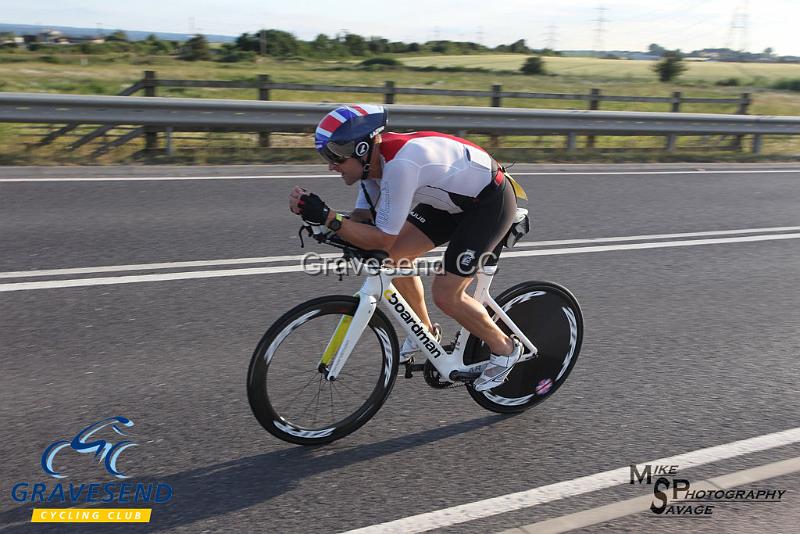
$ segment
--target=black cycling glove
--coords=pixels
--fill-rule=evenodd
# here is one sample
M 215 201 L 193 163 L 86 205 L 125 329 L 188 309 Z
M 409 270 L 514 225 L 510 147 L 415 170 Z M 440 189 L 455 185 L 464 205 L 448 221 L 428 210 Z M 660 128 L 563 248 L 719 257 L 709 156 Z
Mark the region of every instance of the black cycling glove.
M 306 221 L 313 224 L 322 225 L 326 222 L 330 209 L 320 197 L 313 193 L 302 194 L 298 203 L 298 207 L 302 218 Z

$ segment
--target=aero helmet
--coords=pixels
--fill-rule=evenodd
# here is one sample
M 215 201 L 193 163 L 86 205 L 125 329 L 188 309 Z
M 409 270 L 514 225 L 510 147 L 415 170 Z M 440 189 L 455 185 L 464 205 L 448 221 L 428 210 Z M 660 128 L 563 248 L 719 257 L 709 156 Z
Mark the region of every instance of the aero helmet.
M 368 163 L 371 153 L 374 137 L 385 128 L 389 115 L 383 106 L 375 105 L 353 105 L 339 107 L 329 113 L 320 121 L 315 133 L 315 147 L 325 160 L 335 164 L 340 164 L 350 157 L 365 158 Z

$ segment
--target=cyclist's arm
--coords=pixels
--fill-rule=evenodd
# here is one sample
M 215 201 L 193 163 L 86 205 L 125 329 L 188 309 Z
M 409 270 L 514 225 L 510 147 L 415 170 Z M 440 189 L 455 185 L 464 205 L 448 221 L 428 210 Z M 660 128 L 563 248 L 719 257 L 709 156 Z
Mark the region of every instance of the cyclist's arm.
M 356 208 L 350 213 L 349 218 L 351 221 L 359 223 L 372 223 L 372 216 L 370 210 L 367 208 Z
M 360 248 L 370 250 L 389 250 L 394 243 L 407 217 L 418 183 L 418 173 L 419 167 L 411 162 L 395 160 L 384 167 L 380 191 L 380 199 L 376 211 L 376 226 L 373 227 L 347 220 L 343 221 L 341 229 L 337 233 L 341 238 Z M 334 218 L 335 214 L 331 213 L 328 218 L 328 222 Z
M 383 250 L 388 251 L 398 236 L 386 233 L 376 227 L 358 222 L 348 219 L 343 219 L 341 229 L 335 233 L 337 236 L 361 249 L 368 250 Z M 332 210 L 325 224 L 332 222 L 336 214 Z

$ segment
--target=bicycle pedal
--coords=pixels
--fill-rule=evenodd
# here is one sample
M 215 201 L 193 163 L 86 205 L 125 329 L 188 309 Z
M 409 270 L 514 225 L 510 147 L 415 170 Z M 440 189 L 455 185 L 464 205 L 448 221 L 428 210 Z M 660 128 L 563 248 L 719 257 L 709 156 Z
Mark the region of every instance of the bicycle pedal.
M 413 365 L 413 359 L 411 359 L 403 364 L 405 368 L 404 378 L 408 379 L 413 377 L 412 369 Z
M 413 364 L 413 358 L 404 363 L 405 369 L 404 378 L 413 378 L 413 372 L 415 371 L 420 372 L 424 370 L 424 364 Z
M 472 382 L 480 376 L 482 372 L 463 372 L 455 371 L 450 374 L 450 380 L 454 381 L 465 382 Z

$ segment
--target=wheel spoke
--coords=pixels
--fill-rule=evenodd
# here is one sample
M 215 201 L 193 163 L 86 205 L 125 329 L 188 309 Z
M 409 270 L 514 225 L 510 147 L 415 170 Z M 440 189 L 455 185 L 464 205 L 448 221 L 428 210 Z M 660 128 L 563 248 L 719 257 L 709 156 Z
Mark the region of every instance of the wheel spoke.
M 312 376 L 302 389 L 296 394 L 290 402 L 289 404 L 292 405 L 297 399 L 308 387 L 313 381 L 315 377 Z
M 334 382 L 337 383 L 335 384 L 342 386 L 348 390 L 354 393 L 358 394 L 359 392 L 351 387 L 345 382 L 340 380 L 338 380 Z M 334 383 L 333 381 L 332 384 Z
M 334 387 L 333 389 L 333 384 L 331 381 L 329 389 L 330 395 L 331 405 L 330 403 L 331 409 L 331 414 L 333 417 L 334 413 L 334 406 L 333 393 Z
M 324 379 L 320 378 L 317 394 L 315 396 L 316 402 L 314 414 L 313 423 L 317 423 L 317 418 L 319 414 L 319 406 L 322 390 L 323 384 L 323 380 Z

